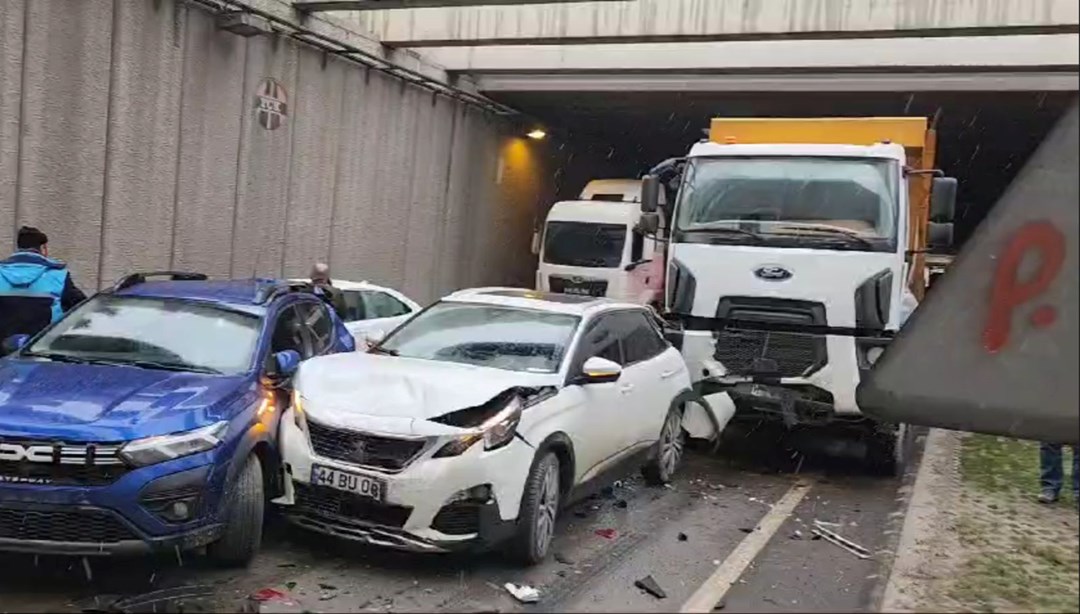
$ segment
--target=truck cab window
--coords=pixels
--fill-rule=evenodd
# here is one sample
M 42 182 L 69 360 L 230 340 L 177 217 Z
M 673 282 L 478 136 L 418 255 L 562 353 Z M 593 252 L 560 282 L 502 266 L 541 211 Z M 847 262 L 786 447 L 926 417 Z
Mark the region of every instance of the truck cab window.
M 607 268 L 617 268 L 622 263 L 627 227 L 621 224 L 557 221 L 552 221 L 548 223 L 544 238 L 544 262 L 551 264 L 569 266 Z

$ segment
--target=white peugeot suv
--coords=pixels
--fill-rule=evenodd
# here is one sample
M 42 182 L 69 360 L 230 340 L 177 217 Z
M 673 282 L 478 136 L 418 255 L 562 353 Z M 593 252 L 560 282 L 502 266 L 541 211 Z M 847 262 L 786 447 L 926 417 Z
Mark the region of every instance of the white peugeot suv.
M 627 461 L 639 465 L 652 483 L 668 482 L 680 461 L 684 443 L 683 413 L 692 392 L 688 370 L 679 352 L 665 341 L 649 311 L 641 306 L 601 299 L 506 288 L 481 288 L 454 293 L 420 312 L 368 351 L 313 358 L 302 365 L 295 379 L 293 404 L 282 419 L 281 445 L 286 475 L 286 494 L 278 499 L 291 521 L 310 529 L 346 539 L 409 550 L 431 552 L 490 547 L 509 538 L 512 554 L 529 565 L 546 557 L 560 507 Z

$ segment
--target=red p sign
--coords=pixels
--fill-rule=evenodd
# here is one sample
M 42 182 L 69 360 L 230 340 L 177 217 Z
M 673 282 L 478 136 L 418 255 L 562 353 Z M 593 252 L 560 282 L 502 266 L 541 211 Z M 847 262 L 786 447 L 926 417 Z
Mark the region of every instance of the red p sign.
M 1065 257 L 1065 236 L 1048 221 L 1035 221 L 1024 225 L 1012 238 L 1000 256 L 991 291 L 989 314 L 983 336 L 984 347 L 993 354 L 1008 344 L 1015 308 L 1031 301 L 1045 291 L 1060 271 Z M 1033 307 L 1029 319 L 1031 325 L 1040 328 L 1048 326 L 1056 320 L 1057 312 L 1053 306 L 1044 304 Z M 1021 262 L 1030 252 L 1037 252 L 1039 259 L 1038 267 L 1031 279 L 1019 280 Z

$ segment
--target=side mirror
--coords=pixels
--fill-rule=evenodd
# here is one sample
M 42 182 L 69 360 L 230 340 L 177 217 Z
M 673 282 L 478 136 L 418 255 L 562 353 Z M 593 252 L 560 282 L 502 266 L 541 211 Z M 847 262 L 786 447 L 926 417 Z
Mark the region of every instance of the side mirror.
M 386 331 L 379 329 L 365 331 L 363 334 L 364 341 L 369 348 L 377 345 L 384 340 L 387 334 Z
M 927 247 L 931 250 L 947 249 L 952 247 L 954 240 L 954 224 L 950 223 L 944 223 L 930 222 L 928 226 Z
M 296 373 L 302 360 L 300 354 L 294 350 L 284 350 L 273 354 L 272 372 L 269 374 L 276 379 L 287 379 Z
M 531 253 L 536 256 L 540 255 L 541 239 L 541 234 L 538 230 L 533 232 L 531 240 Z
M 650 213 L 642 213 L 635 228 L 636 231 L 643 235 L 655 235 L 659 229 L 659 214 L 654 211 Z
M 950 223 L 954 221 L 958 186 L 957 179 L 950 177 L 933 177 L 930 198 L 930 220 L 935 222 Z
M 655 175 L 646 175 L 642 178 L 641 193 L 641 211 L 646 214 L 655 213 L 659 205 L 660 185 L 659 178 Z
M 620 365 L 610 360 L 594 356 L 586 360 L 582 368 L 582 372 L 579 377 L 576 383 L 584 385 L 591 384 L 615 382 L 619 379 L 622 369 Z
M 15 334 L 4 339 L 0 352 L 4 355 L 17 351 L 26 345 L 32 337 L 28 334 Z

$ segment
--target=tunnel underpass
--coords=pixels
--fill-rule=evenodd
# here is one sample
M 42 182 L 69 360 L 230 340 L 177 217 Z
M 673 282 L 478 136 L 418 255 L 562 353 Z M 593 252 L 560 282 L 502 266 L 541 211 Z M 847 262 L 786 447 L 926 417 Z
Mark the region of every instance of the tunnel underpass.
M 581 157 L 560 156 L 556 180 L 559 199 L 572 199 L 589 179 L 604 177 L 636 177 L 661 160 L 686 154 L 693 142 L 702 139 L 712 117 L 923 116 L 933 119 L 938 132 L 937 166 L 959 181 L 956 239 L 958 248 L 966 240 L 1065 110 L 1076 93 L 1059 91 L 959 92 L 778 93 L 774 92 L 618 92 L 522 91 L 491 94 L 495 98 L 540 121 L 549 134 L 548 147 L 558 153 L 571 144 L 574 151 L 591 153 L 590 159 L 603 161 L 603 165 L 580 163 Z

